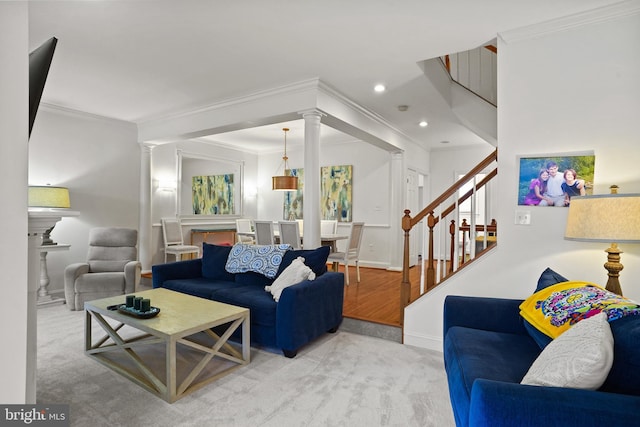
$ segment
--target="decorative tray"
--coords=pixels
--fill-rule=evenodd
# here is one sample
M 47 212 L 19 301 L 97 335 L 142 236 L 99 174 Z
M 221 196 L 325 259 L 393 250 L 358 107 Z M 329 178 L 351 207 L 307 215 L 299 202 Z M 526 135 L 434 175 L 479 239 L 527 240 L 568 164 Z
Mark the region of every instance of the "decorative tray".
M 142 319 L 146 319 L 154 317 L 160 313 L 160 308 L 155 307 L 151 307 L 149 311 L 144 312 L 137 310 L 132 307 L 127 307 L 126 304 L 122 304 L 117 307 L 119 312 L 125 314 L 138 318 Z

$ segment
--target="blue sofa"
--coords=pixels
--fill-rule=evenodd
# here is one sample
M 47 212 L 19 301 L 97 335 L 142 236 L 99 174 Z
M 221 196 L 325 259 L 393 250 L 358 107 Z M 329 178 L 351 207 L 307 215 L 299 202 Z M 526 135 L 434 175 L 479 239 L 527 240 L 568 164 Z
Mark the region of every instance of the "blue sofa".
M 519 313 L 519 307 L 523 300 L 458 296 L 447 296 L 444 305 L 444 362 L 448 380 L 451 404 L 457 426 L 565 426 L 640 425 L 640 316 L 630 316 L 609 322 L 614 339 L 614 361 L 605 383 L 596 391 L 569 388 L 521 385 L 521 381 L 546 344 L 523 320 Z M 540 278 L 537 289 L 566 280 L 548 268 Z
M 299 256 L 305 257 L 305 264 L 311 268 L 316 275 L 315 280 L 307 280 L 283 290 L 278 302 L 274 301 L 272 294 L 264 288 L 275 280 L 256 272 L 230 273 L 224 269 L 232 247 L 204 244 L 202 258 L 152 266 L 152 282 L 154 288 L 161 287 L 188 294 L 250 309 L 250 331 L 252 344 L 274 349 L 280 349 L 286 357 L 295 357 L 299 348 L 323 334 L 327 332 L 335 332 L 341 323 L 344 297 L 344 273 L 327 272 L 326 262 L 330 247 L 323 247 L 313 250 L 289 250 L 284 253 L 276 277 L 295 259 Z

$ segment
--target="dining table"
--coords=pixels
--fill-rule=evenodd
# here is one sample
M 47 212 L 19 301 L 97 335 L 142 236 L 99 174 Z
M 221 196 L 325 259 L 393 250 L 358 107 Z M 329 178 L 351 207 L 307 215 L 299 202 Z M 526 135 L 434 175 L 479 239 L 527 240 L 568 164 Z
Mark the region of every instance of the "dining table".
M 330 246 L 332 252 L 336 252 L 337 241 L 341 240 L 345 240 L 349 238 L 349 235 L 337 234 L 321 234 L 320 238 L 322 246 Z M 241 235 L 250 237 L 255 238 L 255 232 L 236 232 L 237 235 Z M 274 239 L 279 241 L 279 230 L 275 229 L 274 232 Z M 301 236 L 304 240 L 303 234 L 301 232 Z

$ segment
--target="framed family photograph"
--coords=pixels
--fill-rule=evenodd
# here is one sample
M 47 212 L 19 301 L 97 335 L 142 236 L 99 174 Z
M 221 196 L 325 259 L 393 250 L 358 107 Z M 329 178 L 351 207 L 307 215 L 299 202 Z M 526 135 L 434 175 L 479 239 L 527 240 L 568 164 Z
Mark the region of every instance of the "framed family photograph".
M 518 156 L 519 170 L 519 176 L 518 205 L 531 206 L 544 206 L 568 207 L 572 196 L 589 195 L 593 193 L 595 162 L 595 156 L 593 152 L 582 152 L 578 153 L 538 155 L 534 156 Z

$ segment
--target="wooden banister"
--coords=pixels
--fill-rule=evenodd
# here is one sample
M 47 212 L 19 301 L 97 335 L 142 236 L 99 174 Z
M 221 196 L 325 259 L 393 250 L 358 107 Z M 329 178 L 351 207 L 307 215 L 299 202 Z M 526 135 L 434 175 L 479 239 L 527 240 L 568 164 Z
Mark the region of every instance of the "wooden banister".
M 404 232 L 404 243 L 403 270 L 401 288 L 401 319 L 403 319 L 404 308 L 410 303 L 410 295 L 411 285 L 409 277 L 410 261 L 410 233 L 413 227 L 426 218 L 427 260 L 425 278 L 427 292 L 437 286 L 436 279 L 434 244 L 434 230 L 440 221 L 455 212 L 457 216 L 457 208 L 465 201 L 474 195 L 480 189 L 486 186 L 497 174 L 497 167 L 488 172 L 484 178 L 474 184 L 472 188 L 460 196 L 447 206 L 441 206 L 453 197 L 466 185 L 474 179 L 476 175 L 484 171 L 497 160 L 497 148 L 466 174 L 447 189 L 413 217 L 410 210 L 405 210 L 402 219 L 402 228 Z M 449 256 L 450 260 L 447 268 L 442 267 L 440 271 L 446 271 L 447 277 L 455 272 L 456 268 L 458 231 L 465 233 L 470 233 L 472 226 L 463 220 L 458 228 L 456 224 L 456 220 L 451 218 L 447 232 L 449 236 Z M 475 232 L 484 231 L 495 234 L 497 226 L 494 219 L 491 224 L 475 225 Z M 463 233 L 462 260 L 459 265 L 465 264 L 464 235 Z M 439 214 L 434 214 L 440 207 Z M 441 260 L 437 263 L 447 263 Z

